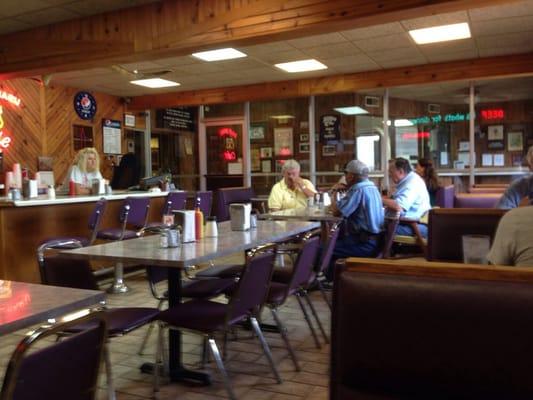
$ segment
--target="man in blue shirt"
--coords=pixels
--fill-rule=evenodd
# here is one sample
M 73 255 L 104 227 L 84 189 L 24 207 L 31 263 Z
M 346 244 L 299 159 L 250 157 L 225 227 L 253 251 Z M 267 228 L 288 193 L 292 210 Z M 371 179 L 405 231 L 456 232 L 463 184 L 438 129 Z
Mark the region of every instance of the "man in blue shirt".
M 396 185 L 395 191 L 390 198 L 384 198 L 383 203 L 388 212 L 397 213 L 402 217 L 410 219 L 418 220 L 431 209 L 429 195 L 425 182 L 417 173 L 413 171 L 410 162 L 403 158 L 396 158 L 389 163 L 389 177 Z M 410 226 L 399 224 L 396 233 L 400 235 L 414 236 L 414 232 Z M 423 224 L 418 224 L 421 235 L 427 238 L 427 225 Z
M 345 220 L 346 227 L 344 236 L 339 237 L 335 246 L 330 267 L 326 275 L 329 281 L 333 276 L 333 267 L 336 259 L 350 257 L 374 257 L 379 251 L 379 237 L 384 220 L 383 206 L 379 190 L 368 178 L 369 169 L 362 161 L 352 160 L 345 167 L 346 186 L 341 183 L 334 185 L 333 190 L 348 188 L 346 195 L 337 202 L 334 195 L 330 209 L 335 216 L 342 216 Z

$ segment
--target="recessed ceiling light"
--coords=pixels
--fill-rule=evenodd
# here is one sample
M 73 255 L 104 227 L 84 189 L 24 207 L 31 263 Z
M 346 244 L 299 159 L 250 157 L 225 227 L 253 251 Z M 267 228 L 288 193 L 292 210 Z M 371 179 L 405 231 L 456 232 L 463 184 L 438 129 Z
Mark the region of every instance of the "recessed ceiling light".
M 275 68 L 276 67 L 290 73 L 303 72 L 327 69 L 328 67 L 320 62 L 314 59 L 306 59 L 308 60 L 303 60 L 291 62 L 275 64 Z
M 232 48 L 225 48 L 221 49 L 194 53 L 193 52 L 192 56 L 208 62 L 225 60 L 245 57 L 248 56 L 244 53 Z
M 428 28 L 412 30 L 408 32 L 417 44 L 425 44 L 469 38 L 471 37 L 471 35 L 468 23 L 451 24 Z
M 143 79 L 130 81 L 130 83 L 141 86 L 152 88 L 158 88 L 171 87 L 180 86 L 180 83 L 159 78 L 151 78 L 149 79 Z
M 273 115 L 269 118 L 276 119 L 291 119 L 296 118 L 292 115 Z
M 368 111 L 360 107 L 356 106 L 352 106 L 350 107 L 346 107 L 334 108 L 334 110 L 342 114 L 349 115 L 353 115 L 368 114 Z

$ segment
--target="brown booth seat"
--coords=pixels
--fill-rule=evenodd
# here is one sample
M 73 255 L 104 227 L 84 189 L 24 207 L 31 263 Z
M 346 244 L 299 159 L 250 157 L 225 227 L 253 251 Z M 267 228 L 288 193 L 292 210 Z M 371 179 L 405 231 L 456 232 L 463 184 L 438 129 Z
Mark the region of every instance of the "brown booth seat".
M 454 208 L 491 208 L 495 207 L 502 194 L 503 193 L 459 193 L 454 196 Z
M 472 234 L 489 235 L 493 239 L 500 219 L 504 215 L 507 210 L 488 208 L 464 208 L 440 209 L 436 208 L 429 211 L 427 259 L 431 261 L 462 261 L 462 236 Z
M 508 400 L 533 398 L 533 381 L 531 377 L 533 362 L 533 269 L 419 262 L 351 258 L 336 275 L 333 300 L 330 399 L 398 400 L 413 399 L 459 399 Z

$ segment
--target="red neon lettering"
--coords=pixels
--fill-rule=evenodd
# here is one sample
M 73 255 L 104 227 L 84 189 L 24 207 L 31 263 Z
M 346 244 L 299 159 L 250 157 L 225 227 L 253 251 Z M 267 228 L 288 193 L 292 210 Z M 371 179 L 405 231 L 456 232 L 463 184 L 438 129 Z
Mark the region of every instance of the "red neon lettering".
M 430 133 L 428 132 L 419 132 L 417 133 L 406 133 L 402 134 L 402 139 L 413 139 L 428 138 L 430 137 Z
M 222 153 L 223 160 L 229 161 L 236 160 L 236 155 L 235 151 L 231 151 L 227 150 Z
M 284 156 L 288 156 L 292 154 L 291 150 L 288 148 L 281 148 L 279 151 L 279 155 Z
M 237 134 L 233 129 L 226 127 L 219 129 L 218 134 L 221 138 L 222 137 L 228 136 L 233 138 L 236 139 L 238 135 Z
M 502 119 L 506 116 L 503 109 L 488 109 L 486 110 L 481 110 L 481 115 L 482 119 L 492 120 L 495 119 Z

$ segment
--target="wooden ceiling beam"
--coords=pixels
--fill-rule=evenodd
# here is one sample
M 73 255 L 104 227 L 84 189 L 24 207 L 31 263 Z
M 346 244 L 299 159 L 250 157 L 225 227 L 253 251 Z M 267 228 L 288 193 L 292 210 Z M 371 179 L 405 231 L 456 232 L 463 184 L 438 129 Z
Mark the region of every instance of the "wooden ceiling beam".
M 279 82 L 272 82 L 240 86 L 142 96 L 134 97 L 128 107 L 130 109 L 140 109 L 163 108 L 184 105 L 198 105 L 207 104 L 230 103 L 300 97 L 314 95 L 348 92 L 409 85 L 430 84 L 439 82 L 481 79 L 508 76 L 533 75 L 533 52 L 527 54 L 485 58 L 408 67 L 395 68 L 386 70 L 365 72 Z
M 384 1 L 354 0 L 164 0 L 161 2 L 58 23 L 26 31 L 0 36 L 0 80 L 41 74 L 45 74 L 92 68 L 189 54 L 194 51 L 221 45 L 249 45 L 378 24 L 483 6 L 513 2 L 517 0 L 390 0 Z M 69 51 L 64 54 L 49 42 L 68 43 Z M 86 51 L 91 43 L 100 43 L 101 47 Z

